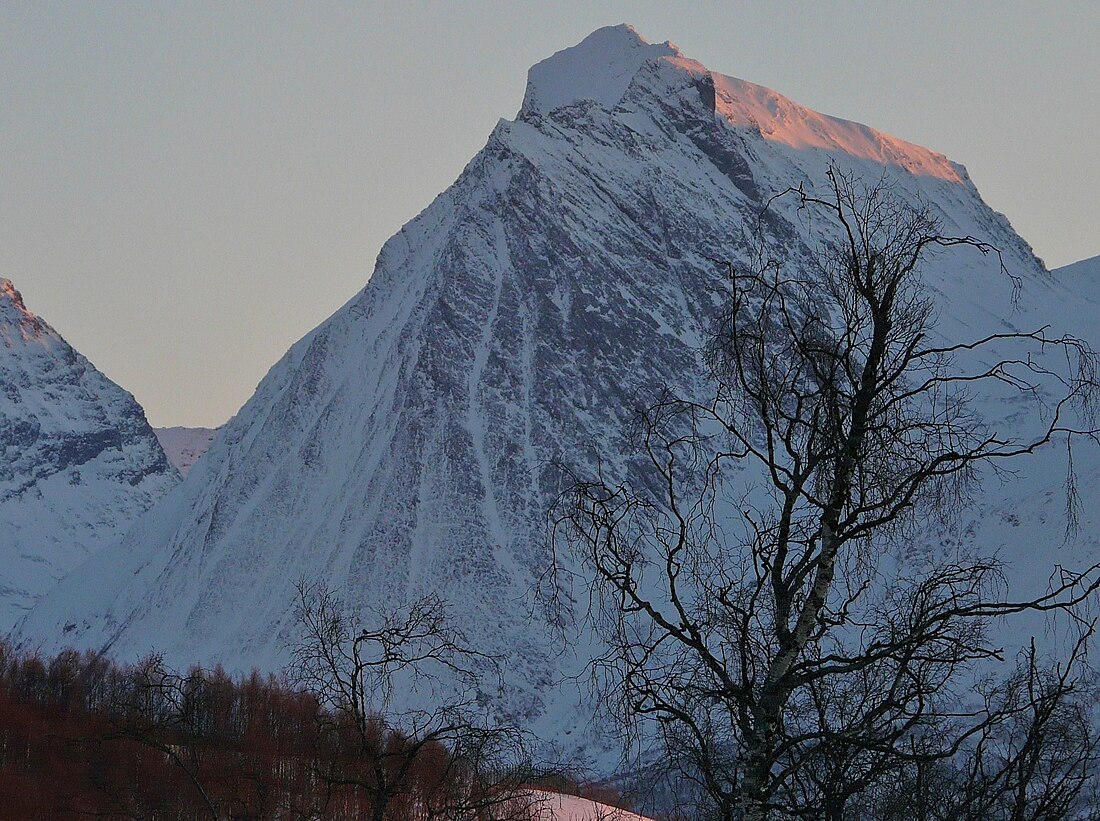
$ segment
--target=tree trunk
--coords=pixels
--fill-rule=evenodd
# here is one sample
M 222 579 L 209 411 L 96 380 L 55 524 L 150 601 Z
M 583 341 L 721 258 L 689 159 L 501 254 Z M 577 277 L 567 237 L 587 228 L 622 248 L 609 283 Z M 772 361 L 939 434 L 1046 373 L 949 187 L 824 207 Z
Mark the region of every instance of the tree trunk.
M 371 804 L 371 821 L 384 821 L 385 816 L 389 801 L 389 795 L 383 792 L 378 792 L 372 797 Z
M 772 743 L 778 723 L 778 710 L 773 703 L 771 709 L 759 711 L 763 714 L 757 719 L 759 730 L 750 741 L 745 759 L 745 769 L 741 784 L 739 805 L 740 821 L 766 821 L 769 814 L 767 808 L 769 783 L 773 766 Z

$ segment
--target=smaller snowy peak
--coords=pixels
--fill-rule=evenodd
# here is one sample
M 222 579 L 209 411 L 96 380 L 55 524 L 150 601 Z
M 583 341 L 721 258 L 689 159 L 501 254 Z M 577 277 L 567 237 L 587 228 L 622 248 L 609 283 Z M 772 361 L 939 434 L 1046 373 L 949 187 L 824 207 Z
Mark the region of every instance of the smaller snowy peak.
M 154 428 L 155 434 L 169 461 L 179 472 L 185 478 L 192 467 L 206 452 L 221 428 L 185 427 L 177 426 L 165 428 Z
M 46 322 L 30 311 L 10 280 L 0 279 L 0 634 L 6 631 L 59 579 L 116 536 L 180 479 L 169 464 L 134 397 L 97 370 Z
M 651 44 L 628 24 L 599 28 L 577 45 L 560 51 L 529 69 L 526 93 L 520 113 L 543 114 L 565 105 L 582 100 L 592 100 L 606 107 L 612 107 L 621 99 L 638 70 L 648 61 L 667 56 L 681 56 L 679 51 L 672 43 Z

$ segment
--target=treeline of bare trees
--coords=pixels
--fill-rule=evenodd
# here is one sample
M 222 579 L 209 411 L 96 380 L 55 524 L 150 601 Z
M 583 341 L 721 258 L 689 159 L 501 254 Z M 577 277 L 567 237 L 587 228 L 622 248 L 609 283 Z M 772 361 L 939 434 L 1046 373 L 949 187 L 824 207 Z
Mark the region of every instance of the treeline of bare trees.
M 15 651 L 0 639 L 0 818 L 27 819 L 105 818 L 120 819 L 344 819 L 382 818 L 386 821 L 430 821 L 435 818 L 487 821 L 545 821 L 549 816 L 546 794 L 573 794 L 613 807 L 628 807 L 629 801 L 612 787 L 563 769 L 535 768 L 513 730 L 447 725 L 401 725 L 396 716 L 326 705 L 291 674 L 231 677 L 220 668 L 175 672 L 154 655 L 135 665 L 120 665 L 98 653 L 66 650 L 51 658 Z
M 4 817 L 27 819 L 91 817 L 159 819 L 332 819 L 370 817 L 378 806 L 376 786 L 386 784 L 385 819 L 426 819 L 465 806 L 469 818 L 500 818 L 517 811 L 517 805 L 508 803 L 509 774 L 479 770 L 476 762 L 436 739 L 411 737 L 378 713 L 367 713 L 360 723 L 321 704 L 316 695 L 273 676 L 232 678 L 220 669 L 174 672 L 156 655 L 134 666 L 116 665 L 98 654 L 66 651 L 50 659 L 16 653 L 0 643 L 0 797 Z
M 583 784 L 562 772 L 534 767 L 531 738 L 522 730 L 495 722 L 484 707 L 500 681 L 498 660 L 471 647 L 442 600 L 429 595 L 394 613 L 375 613 L 366 627 L 349 619 L 339 598 L 324 585 L 298 584 L 299 637 L 292 647 L 292 663 L 281 676 L 230 677 L 220 668 L 177 672 L 155 654 L 135 665 L 119 665 L 97 653 L 66 651 L 48 660 L 0 645 L 0 816 L 22 819 L 91 817 L 157 819 L 366 819 L 373 821 L 531 821 L 545 816 L 541 789 L 584 794 Z M 618 803 L 606 790 L 594 797 Z
M 273 678 L 232 679 L 220 670 L 173 673 L 155 656 L 134 667 L 116 665 L 98 654 L 66 651 L 50 659 L 16 653 L 0 645 L 0 791 L 9 817 L 30 819 L 86 816 L 128 818 L 305 817 L 326 798 L 311 772 L 317 761 L 339 752 L 319 739 L 315 730 L 316 700 Z M 353 812 L 355 802 L 333 797 Z
M 291 646 L 291 663 L 281 675 L 232 677 L 220 668 L 176 671 L 155 654 L 134 665 L 119 665 L 101 654 L 68 650 L 48 659 L 15 650 L 0 640 L 0 817 L 26 819 L 94 817 L 156 819 L 365 819 L 375 821 L 538 821 L 547 817 L 546 792 L 566 792 L 622 807 L 624 801 L 612 790 L 596 787 L 544 761 L 536 768 L 533 740 L 525 730 L 496 721 L 488 705 L 502 682 L 499 660 L 472 647 L 443 600 L 430 594 L 394 612 L 371 612 L 364 623 L 349 618 L 341 600 L 326 585 L 303 582 L 297 585 L 298 636 Z

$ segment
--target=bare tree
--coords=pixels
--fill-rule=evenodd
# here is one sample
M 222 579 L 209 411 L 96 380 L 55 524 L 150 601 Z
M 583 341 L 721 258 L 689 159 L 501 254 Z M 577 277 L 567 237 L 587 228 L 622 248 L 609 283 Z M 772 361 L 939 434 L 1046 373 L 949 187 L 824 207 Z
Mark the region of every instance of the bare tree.
M 182 775 L 197 797 L 201 813 L 216 821 L 229 816 L 228 808 L 211 790 L 206 758 L 207 746 L 198 742 L 205 736 L 203 701 L 207 692 L 208 676 L 197 667 L 184 675 L 167 666 L 161 654 L 152 653 L 124 675 L 113 691 L 109 709 L 111 717 L 106 730 L 95 741 L 100 744 L 121 740 L 129 741 L 156 751 Z M 115 795 L 117 812 L 128 815 L 127 801 Z
M 555 522 L 591 572 L 594 611 L 611 649 L 595 668 L 605 685 L 614 687 L 625 715 L 646 719 L 722 819 L 846 818 L 852 799 L 916 763 L 950 762 L 968 754 L 985 763 L 996 732 L 1034 712 L 1037 701 L 1016 687 L 1013 699 L 964 697 L 981 663 L 1002 658 L 989 630 L 992 621 L 1018 613 L 1074 612 L 1100 586 L 1100 566 L 1074 572 L 1060 568 L 1043 595 L 1021 601 L 1009 597 L 999 561 L 969 551 L 907 563 L 897 560 L 899 544 L 919 536 L 927 520 L 947 519 L 965 503 L 980 477 L 1059 439 L 1095 439 L 1096 356 L 1084 341 L 1041 329 L 996 333 L 966 342 L 936 342 L 933 304 L 920 283 L 922 262 L 949 249 L 1000 256 L 992 246 L 975 238 L 946 236 L 928 208 L 909 205 L 882 181 L 870 187 L 830 168 L 826 195 L 789 190 L 819 244 L 797 269 L 760 255 L 747 270 L 730 270 L 730 295 L 706 358 L 716 392 L 708 403 L 665 395 L 642 414 L 640 458 L 631 484 L 577 476 L 555 509 Z M 1008 396 L 1032 412 L 1009 429 L 990 424 L 977 413 L 977 398 Z M 1064 712 L 1072 689 L 1065 670 L 1054 675 L 1043 728 Z M 990 782 L 1008 793 L 1038 781 L 1018 762 Z M 1046 681 L 1033 655 L 1025 681 Z M 1057 788 L 1074 798 L 1081 791 L 1074 781 Z M 1093 629 L 1078 615 L 1077 636 Z
M 523 787 L 530 775 L 528 736 L 519 729 L 499 726 L 487 719 L 492 694 L 504 685 L 497 660 L 473 648 L 448 613 L 445 602 L 433 594 L 416 600 L 403 612 L 378 616 L 377 623 L 368 627 L 351 626 L 340 599 L 323 584 L 298 583 L 298 620 L 303 632 L 293 647 L 292 678 L 319 698 L 322 736 L 329 744 L 318 771 L 332 798 L 344 787 L 367 796 L 373 821 L 396 817 L 430 819 L 435 817 L 493 819 L 527 817 L 530 797 Z
M 1084 700 L 1075 697 L 1089 690 L 1075 662 L 1085 648 L 1084 635 L 1070 651 L 1069 662 L 1044 670 L 1034 645 L 1021 652 L 1014 672 L 1004 682 L 984 682 L 980 688 L 989 714 L 997 720 L 982 722 L 966 752 L 950 760 L 913 755 L 870 791 L 866 818 L 882 821 L 1058 821 L 1072 817 L 1083 821 L 1100 817 L 1096 791 L 1097 742 L 1095 720 Z

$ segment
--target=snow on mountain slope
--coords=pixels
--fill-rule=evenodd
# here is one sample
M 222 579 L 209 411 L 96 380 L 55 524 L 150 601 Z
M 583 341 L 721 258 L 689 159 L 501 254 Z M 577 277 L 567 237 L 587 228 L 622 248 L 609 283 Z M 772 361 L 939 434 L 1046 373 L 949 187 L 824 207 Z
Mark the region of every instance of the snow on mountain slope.
M 435 590 L 449 599 L 473 641 L 510 659 L 502 711 L 573 750 L 597 741 L 575 686 L 554 687 L 562 672 L 576 668 L 537 617 L 530 591 L 550 560 L 545 514 L 560 484 L 559 461 L 590 471 L 601 453 L 608 471 L 628 470 L 626 436 L 636 408 L 667 385 L 683 395 L 702 392 L 698 354 L 725 291 L 722 260 L 745 261 L 763 202 L 791 185 L 820 186 L 831 162 L 875 181 L 884 175 L 903 195 L 929 203 L 951 234 L 977 236 L 998 246 L 1022 287 L 1018 309 L 995 258 L 970 251 L 939 255 L 927 269 L 927 282 L 940 303 L 942 332 L 951 339 L 1057 321 L 1086 336 L 1098 324 L 1045 269 L 1004 218 L 984 205 L 964 169 L 939 155 L 857 124 L 817 114 L 759 86 L 711 73 L 669 45 L 651 46 L 627 26 L 602 30 L 532 68 L 523 107 L 514 121 L 501 121 L 455 183 L 385 244 L 367 287 L 283 356 L 185 480 L 123 538 L 44 599 L 22 626 L 24 641 L 108 648 L 124 659 L 158 648 L 177 664 L 221 661 L 236 669 L 283 664 L 294 630 L 292 585 L 298 578 L 329 580 L 356 615 Z M 1023 582 L 1041 585 L 1053 560 L 1048 543 L 1061 541 L 1061 453 L 1048 448 L 1016 479 L 989 485 L 968 526 L 970 537 L 1020 563 Z M 805 228 L 794 208 L 780 205 L 764 226 L 768 240 L 795 264 L 807 253 Z M 1080 476 L 1094 494 L 1100 478 L 1091 466 Z M 1096 533 L 1092 510 L 1085 510 L 1082 533 Z M 1012 405 L 986 408 L 995 419 L 1009 416 Z
M 558 52 L 530 68 L 521 114 L 545 113 L 580 100 L 592 101 L 612 108 L 623 96 L 637 72 L 646 62 L 663 57 L 679 57 L 679 50 L 669 42 L 659 45 L 648 43 L 629 25 L 600 28 L 578 45 Z
M 166 428 L 155 428 L 154 432 L 170 463 L 179 471 L 185 478 L 194 464 L 207 451 L 220 428 L 184 427 L 178 426 Z
M 1052 270 L 1051 272 L 1056 278 L 1069 277 L 1080 277 L 1095 280 L 1100 286 L 1100 255 L 1088 258 Z
M 121 531 L 180 479 L 164 455 L 134 398 L 95 369 L 85 358 L 74 351 L 46 322 L 29 311 L 9 279 L 0 279 L 0 542 L 0 635 L 10 629 L 43 592 Z

